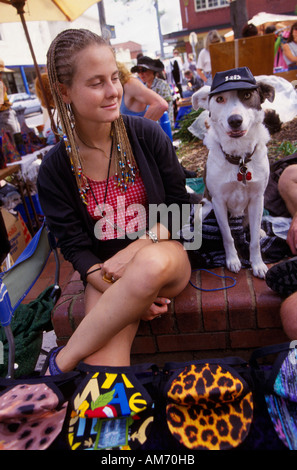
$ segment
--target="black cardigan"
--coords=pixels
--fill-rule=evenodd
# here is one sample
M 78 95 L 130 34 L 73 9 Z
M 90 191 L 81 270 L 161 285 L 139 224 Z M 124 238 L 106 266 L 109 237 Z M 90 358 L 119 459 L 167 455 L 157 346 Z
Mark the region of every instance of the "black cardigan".
M 79 272 L 83 280 L 87 271 L 90 267 L 107 259 L 129 243 L 130 239 L 101 241 L 94 236 L 94 226 L 95 222 L 90 216 L 87 210 L 87 206 L 81 200 L 64 143 L 62 140 L 45 155 L 40 167 L 37 184 L 39 200 L 48 224 L 58 241 L 58 245 L 65 259 L 71 262 L 75 270 Z M 149 204 L 159 205 L 163 203 L 167 205 L 176 204 L 181 208 L 181 204 L 189 204 L 189 198 L 185 188 L 185 180 L 183 171 L 179 163 L 170 140 L 158 124 L 148 119 L 130 116 L 123 116 L 133 151 L 147 194 Z M 168 228 L 171 232 L 172 221 L 169 220 Z

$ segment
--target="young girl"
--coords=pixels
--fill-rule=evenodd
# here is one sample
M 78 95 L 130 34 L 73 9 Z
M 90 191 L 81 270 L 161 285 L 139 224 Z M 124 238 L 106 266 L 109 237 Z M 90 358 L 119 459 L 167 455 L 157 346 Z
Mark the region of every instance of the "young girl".
M 113 50 L 103 39 L 90 31 L 69 29 L 59 34 L 49 47 L 47 64 L 50 83 L 64 137 L 45 157 L 40 168 L 38 180 L 39 197 L 47 222 L 55 235 L 62 253 L 80 274 L 85 284 L 85 316 L 65 347 L 54 350 L 49 359 L 49 373 L 54 374 L 71 370 L 82 360 L 89 364 L 116 366 L 130 365 L 130 351 L 140 320 L 151 320 L 167 312 L 169 300 L 183 290 L 189 281 L 191 270 L 187 252 L 172 230 L 184 204 L 189 204 L 184 182 L 184 177 L 170 141 L 157 123 L 140 117 L 121 116 L 119 110 L 123 92 Z M 160 219 L 154 218 L 156 206 L 164 208 Z M 164 216 L 165 209 L 171 205 L 176 209 Z
M 297 69 L 297 22 L 295 22 L 291 27 L 289 36 L 286 44 L 283 44 L 283 52 L 284 58 L 289 70 L 292 70 Z

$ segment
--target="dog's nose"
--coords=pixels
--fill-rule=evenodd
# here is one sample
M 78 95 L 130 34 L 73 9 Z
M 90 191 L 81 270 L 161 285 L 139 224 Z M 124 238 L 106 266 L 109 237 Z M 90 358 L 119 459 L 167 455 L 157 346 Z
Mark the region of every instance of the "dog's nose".
M 238 114 L 232 114 L 228 119 L 228 123 L 232 129 L 238 129 L 241 125 L 243 121 L 243 120 L 242 116 Z

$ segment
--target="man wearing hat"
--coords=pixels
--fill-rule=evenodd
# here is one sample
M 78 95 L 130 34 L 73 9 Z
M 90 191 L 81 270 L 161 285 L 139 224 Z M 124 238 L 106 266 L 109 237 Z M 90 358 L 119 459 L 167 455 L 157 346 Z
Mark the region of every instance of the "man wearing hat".
M 2 73 L 12 73 L 13 70 L 6 68 L 2 59 L 0 59 L 0 136 L 4 130 L 5 131 L 9 132 L 12 136 L 17 133 L 21 131 L 19 122 L 17 118 L 16 112 L 11 108 L 11 104 L 9 101 L 6 88 L 4 83 L 2 79 Z
M 158 72 L 160 75 L 164 70 L 164 64 L 158 59 L 153 59 L 147 56 L 142 56 L 137 60 L 137 65 L 131 68 L 131 73 L 138 73 L 139 77 L 145 83 L 147 87 L 154 91 L 158 94 L 168 102 L 168 113 L 171 125 L 172 127 L 174 124 L 173 98 L 170 87 L 168 83 L 164 80 L 157 77 Z

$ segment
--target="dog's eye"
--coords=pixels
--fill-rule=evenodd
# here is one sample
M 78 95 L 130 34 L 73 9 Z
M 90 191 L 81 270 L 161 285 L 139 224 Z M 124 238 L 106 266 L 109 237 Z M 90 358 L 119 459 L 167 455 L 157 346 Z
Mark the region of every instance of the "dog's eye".
M 224 101 L 224 100 L 223 96 L 217 96 L 216 101 L 218 103 L 223 103 Z
M 251 92 L 245 92 L 244 97 L 245 100 L 249 100 L 250 99 L 252 95 Z

